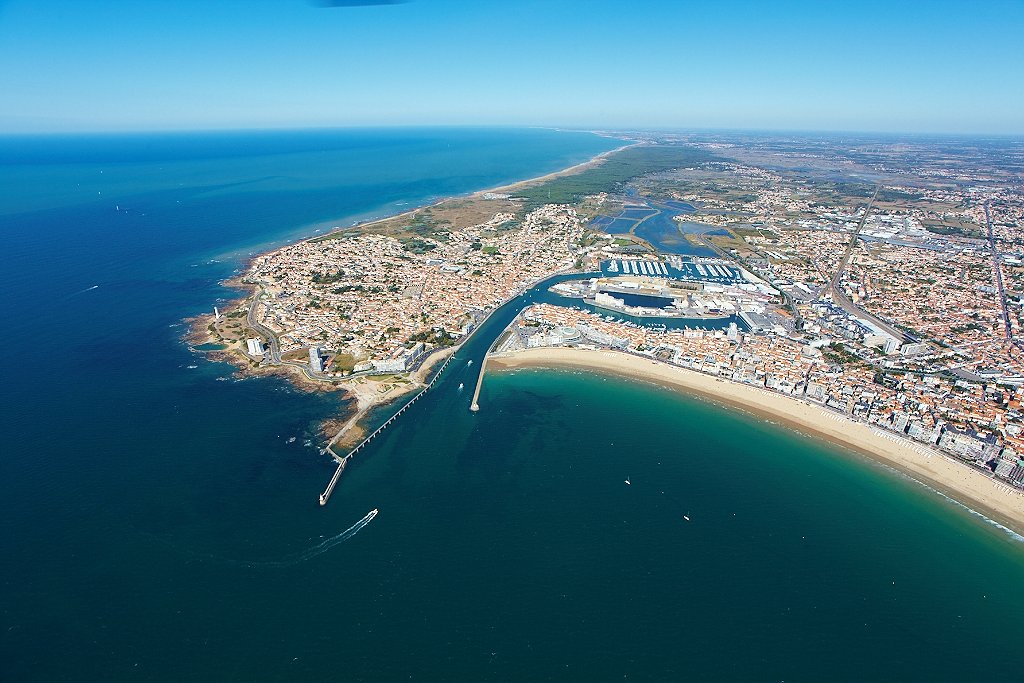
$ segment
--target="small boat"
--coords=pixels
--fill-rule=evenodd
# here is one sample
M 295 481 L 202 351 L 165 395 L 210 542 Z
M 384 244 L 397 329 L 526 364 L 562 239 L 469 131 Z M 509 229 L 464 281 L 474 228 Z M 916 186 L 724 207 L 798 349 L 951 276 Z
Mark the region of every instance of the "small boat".
M 467 367 L 472 365 L 473 364 L 473 360 L 472 359 L 467 362 Z
M 624 483 L 627 485 L 631 485 L 629 478 L 628 478 L 624 480 Z
M 464 388 L 464 383 L 460 383 L 457 390 L 461 392 Z
M 687 515 L 683 515 L 683 519 L 689 522 L 690 521 L 690 517 Z

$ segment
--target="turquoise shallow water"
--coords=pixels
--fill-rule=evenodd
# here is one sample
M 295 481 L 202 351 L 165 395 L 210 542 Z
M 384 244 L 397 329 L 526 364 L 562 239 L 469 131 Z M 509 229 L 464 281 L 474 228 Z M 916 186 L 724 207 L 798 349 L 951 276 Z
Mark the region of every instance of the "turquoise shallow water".
M 147 158 L 126 142 L 6 153 L 0 177 L 27 184 L 0 212 L 7 267 L 0 274 L 21 339 L 4 368 L 0 474 L 0 679 L 275 680 L 320 677 L 355 679 L 845 679 L 1017 680 L 1020 669 L 1009 654 L 1020 640 L 1024 549 L 1009 536 L 903 477 L 752 418 L 653 387 L 584 373 L 525 371 L 489 376 L 477 415 L 466 410 L 482 352 L 515 307 L 498 312 L 460 352 L 434 390 L 352 463 L 327 508 L 315 503 L 333 468 L 305 442 L 321 419 L 339 410 L 337 399 L 300 394 L 278 380 L 232 381 L 230 368 L 205 361 L 180 344 L 178 320 L 226 294 L 216 283 L 238 264 L 209 258 L 288 238 L 321 221 L 388 210 L 389 205 L 497 184 L 498 153 L 524 175 L 546 172 L 615 145 L 614 141 L 533 131 L 430 131 L 370 139 L 351 132 L 320 139 L 154 141 Z M 117 195 L 133 213 L 111 212 L 107 200 L 74 198 L 74 180 L 104 171 L 161 179 Z M 156 168 L 175 162 L 192 183 L 167 187 Z M 246 168 L 295 183 L 242 192 L 255 178 Z M 379 516 L 349 539 L 331 543 L 375 507 Z M 29 178 L 46 176 L 55 188 L 51 204 Z M 440 175 L 434 157 L 451 153 L 458 158 Z M 373 162 L 374 185 L 353 169 Z

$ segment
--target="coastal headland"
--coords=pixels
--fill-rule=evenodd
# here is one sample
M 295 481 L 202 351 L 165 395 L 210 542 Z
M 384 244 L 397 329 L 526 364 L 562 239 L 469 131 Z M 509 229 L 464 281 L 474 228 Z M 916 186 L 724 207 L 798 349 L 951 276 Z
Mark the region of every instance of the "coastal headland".
M 635 355 L 611 350 L 546 347 L 490 356 L 488 368 L 492 371 L 509 371 L 525 368 L 549 368 L 604 372 L 635 380 L 653 383 L 690 395 L 698 396 L 775 421 L 804 433 L 850 449 L 890 466 L 958 500 L 1018 533 L 1024 533 L 1024 492 L 1010 487 L 968 466 L 906 439 L 888 435 L 869 425 L 853 421 L 821 407 L 759 388 L 733 382 Z
M 322 430 L 331 453 L 355 444 L 366 431 L 363 421 L 376 408 L 394 403 L 425 386 L 431 370 L 472 334 L 489 313 L 534 284 L 554 274 L 582 269 L 595 261 L 588 256 L 610 242 L 608 236 L 588 230 L 585 223 L 600 211 L 601 199 L 593 194 L 612 183 L 707 156 L 686 147 L 661 148 L 630 143 L 560 171 L 438 202 L 394 215 L 317 235 L 248 259 L 243 273 L 223 284 L 248 292 L 212 313 L 191 319 L 187 341 L 214 359 L 233 363 L 243 376 L 283 375 L 304 391 L 343 391 L 354 400 L 347 413 L 324 423 Z M 548 202 L 553 193 L 563 201 Z
M 1017 529 L 1024 529 L 1024 417 L 1024 367 L 1016 353 L 1015 323 L 1006 312 L 1005 293 L 988 283 L 1001 281 L 1002 261 L 991 257 L 995 247 L 922 228 L 930 215 L 969 201 L 964 220 L 988 215 L 987 206 L 965 198 L 967 190 L 906 190 L 903 174 L 884 183 L 842 183 L 802 171 L 786 175 L 753 165 L 786 158 L 786 150 L 755 160 L 743 149 L 665 140 L 627 145 L 557 173 L 441 201 L 391 217 L 339 229 L 255 256 L 231 285 L 248 290 L 248 296 L 193 322 L 191 341 L 250 374 L 283 373 L 305 389 L 343 391 L 354 399 L 345 415 L 325 424 L 326 453 L 358 446 L 373 410 L 428 387 L 431 370 L 474 335 L 492 313 L 527 292 L 531 303 L 504 309 L 518 321 L 487 342 L 505 365 L 543 356 L 545 362 L 614 370 L 711 396 L 878 458 Z M 927 305 L 902 306 L 899 294 L 949 275 L 955 278 L 941 292 L 918 292 Z M 607 349 L 607 354 L 578 350 L 589 346 Z M 575 282 L 549 282 L 555 274 Z

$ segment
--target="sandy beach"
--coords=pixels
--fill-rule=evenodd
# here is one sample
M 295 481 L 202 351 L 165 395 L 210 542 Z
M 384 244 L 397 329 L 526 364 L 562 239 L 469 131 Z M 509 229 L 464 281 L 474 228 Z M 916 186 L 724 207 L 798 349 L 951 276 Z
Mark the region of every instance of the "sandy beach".
M 539 348 L 491 357 L 487 368 L 495 370 L 535 367 L 592 369 L 652 383 L 707 398 L 763 416 L 772 418 L 797 430 L 849 448 L 901 471 L 1019 533 L 1024 533 L 1024 493 L 925 446 L 874 427 L 847 419 L 827 409 L 760 388 L 741 384 L 644 358 L 614 351 L 567 348 Z
M 600 165 L 607 158 L 628 148 L 642 144 L 637 142 L 633 142 L 614 149 L 601 153 L 584 162 L 551 173 L 504 185 L 474 192 L 470 197 L 478 197 L 490 193 L 507 193 L 559 177 L 576 174 L 592 167 Z

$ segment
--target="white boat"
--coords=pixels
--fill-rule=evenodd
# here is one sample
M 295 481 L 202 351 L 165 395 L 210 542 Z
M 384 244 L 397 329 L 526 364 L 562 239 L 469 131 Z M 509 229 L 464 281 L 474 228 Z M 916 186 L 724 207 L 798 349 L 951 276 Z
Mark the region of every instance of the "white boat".
M 464 383 L 460 383 L 457 390 L 461 392 L 464 388 Z
M 631 485 L 629 478 L 628 478 L 624 480 L 624 483 L 627 485 Z

